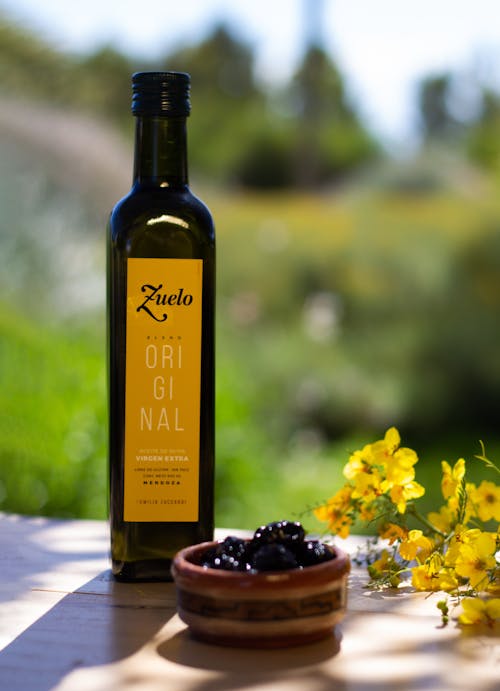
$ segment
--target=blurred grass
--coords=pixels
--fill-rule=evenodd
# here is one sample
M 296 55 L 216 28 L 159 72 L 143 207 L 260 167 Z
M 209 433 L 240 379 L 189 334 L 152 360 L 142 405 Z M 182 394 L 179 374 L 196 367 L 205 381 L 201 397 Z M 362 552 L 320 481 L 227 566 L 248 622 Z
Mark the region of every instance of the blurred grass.
M 249 528 L 280 517 L 300 517 L 311 531 L 320 528 L 306 508 L 326 499 L 342 484 L 342 468 L 352 450 L 381 436 L 392 423 L 401 428 L 404 444 L 415 447 L 421 458 L 416 477 L 428 488 L 425 504 L 430 510 L 439 503 L 440 460 L 474 456 L 481 437 L 492 454 L 500 454 L 500 436 L 495 424 L 500 386 L 500 355 L 498 351 L 500 292 L 499 204 L 486 188 L 475 194 L 444 188 L 422 195 L 357 184 L 335 193 L 250 195 L 207 190 L 201 195 L 213 210 L 218 232 L 217 435 L 216 521 L 219 526 Z M 49 233 L 52 218 L 63 209 L 56 193 L 42 186 L 25 220 L 8 197 L 16 194 L 3 185 L 4 211 L 0 248 L 8 245 L 16 228 L 16 266 L 24 265 L 22 282 L 16 283 L 10 267 L 5 264 L 2 279 L 5 300 L 0 306 L 0 506 L 3 510 L 50 515 L 103 518 L 106 514 L 106 420 L 104 306 L 85 303 L 86 282 L 95 291 L 95 272 L 102 277 L 104 220 L 85 217 L 75 200 L 67 222 L 74 226 L 66 241 L 62 232 L 41 256 L 36 241 L 37 227 Z M 57 281 L 62 264 L 68 263 L 79 289 L 73 309 L 61 310 Z M 477 465 L 478 479 L 486 473 Z M 38 226 L 29 220 L 38 214 Z
M 0 495 L 3 509 L 23 513 L 65 516 L 104 517 L 106 512 L 105 437 L 106 403 L 104 385 L 104 352 L 100 341 L 74 329 L 50 327 L 27 320 L 5 305 L 0 305 L 0 364 L 2 379 L 0 394 L 0 466 L 2 470 L 0 482 Z

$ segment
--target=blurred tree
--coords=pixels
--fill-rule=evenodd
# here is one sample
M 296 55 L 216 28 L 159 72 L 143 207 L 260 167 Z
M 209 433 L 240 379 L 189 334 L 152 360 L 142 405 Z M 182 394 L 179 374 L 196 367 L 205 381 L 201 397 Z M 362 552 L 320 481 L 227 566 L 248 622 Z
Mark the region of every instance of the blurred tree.
M 67 62 L 61 59 L 59 53 L 44 42 L 18 25 L 11 24 L 0 15 L 0 63 L 2 67 L 0 74 L 0 85 L 4 92 L 8 91 L 25 96 L 48 97 L 55 101 L 64 100 L 68 85 Z
M 420 84 L 418 102 L 424 143 L 434 143 L 438 141 L 448 146 L 453 146 L 466 155 L 469 160 L 483 168 L 490 169 L 497 167 L 500 163 L 500 95 L 489 87 L 482 85 L 478 75 L 464 75 L 448 73 L 440 75 L 427 77 Z
M 468 155 L 471 160 L 486 169 L 498 168 L 500 161 L 500 95 L 489 89 L 485 88 L 482 91 L 480 115 L 471 127 L 468 133 L 466 142 Z
M 254 80 L 254 51 L 225 25 L 216 26 L 211 34 L 198 44 L 185 46 L 151 64 L 137 61 L 107 45 L 84 57 L 64 55 L 23 29 L 0 21 L 0 58 L 5 68 L 0 75 L 0 84 L 4 92 L 66 105 L 105 116 L 124 128 L 130 129 L 130 73 L 138 69 L 177 69 L 189 72 L 192 77 L 193 116 L 189 129 L 190 160 L 193 173 L 208 176 L 215 181 L 257 188 L 298 187 L 318 185 L 343 176 L 372 157 L 377 149 L 374 142 L 362 127 L 353 109 L 348 105 L 342 76 L 325 51 L 310 38 L 302 61 L 292 82 L 284 91 L 284 107 L 277 108 L 274 90 L 266 90 Z M 308 36 L 315 36 L 309 25 Z
M 133 70 L 131 60 L 111 46 L 104 46 L 99 48 L 93 53 L 82 58 L 74 67 L 74 82 L 77 87 L 74 99 L 83 106 L 97 111 L 117 121 L 129 124 L 130 120 L 130 75 Z
M 290 86 L 291 95 L 296 108 L 294 147 L 295 164 L 294 169 L 294 181 L 297 186 L 311 187 L 342 177 L 374 157 L 377 152 L 377 146 L 360 122 L 353 108 L 349 105 L 342 75 L 335 64 L 321 47 L 312 44 L 307 50 Z
M 201 98 L 208 95 L 222 99 L 224 103 L 251 98 L 257 95 L 258 91 L 253 78 L 253 54 L 251 48 L 238 39 L 226 25 L 217 25 L 214 29 L 212 34 L 199 44 L 186 46 L 165 58 L 163 62 L 166 69 L 180 69 L 190 72 L 193 80 L 196 84 L 196 90 L 192 97 Z
M 5 94 L 11 94 L 25 99 L 32 98 L 48 101 L 52 103 L 71 105 L 107 116 L 114 120 L 129 120 L 131 60 L 111 47 L 107 46 L 100 48 L 90 55 L 79 58 L 63 54 L 19 25 L 14 25 L 0 18 L 0 62 L 3 68 L 0 73 L 0 84 Z
M 184 47 L 164 60 L 164 67 L 181 69 L 190 72 L 193 80 L 193 113 L 203 113 L 203 117 L 194 117 L 190 125 L 191 160 L 196 167 L 208 174 L 249 187 L 268 188 L 313 186 L 342 176 L 374 155 L 376 146 L 359 122 L 352 108 L 348 105 L 342 76 L 325 51 L 314 44 L 315 29 L 321 22 L 311 20 L 307 25 L 307 48 L 301 65 L 285 94 L 285 109 L 273 109 L 273 94 L 266 93 L 254 80 L 254 52 L 225 26 L 217 26 L 209 37 L 197 46 Z
M 197 45 L 184 46 L 162 59 L 161 69 L 177 69 L 191 73 L 193 115 L 189 127 L 189 138 L 190 158 L 193 168 L 215 179 L 238 182 L 238 168 L 242 153 L 249 141 L 254 141 L 266 116 L 264 95 L 255 82 L 253 74 L 254 58 L 251 48 L 234 35 L 230 29 L 223 25 L 218 25 L 208 37 Z
M 449 103 L 449 97 L 452 78 L 451 74 L 442 74 L 427 77 L 423 79 L 420 85 L 418 95 L 418 103 L 421 120 L 421 125 L 425 140 L 447 138 L 450 134 L 455 132 L 457 122 L 450 112 Z

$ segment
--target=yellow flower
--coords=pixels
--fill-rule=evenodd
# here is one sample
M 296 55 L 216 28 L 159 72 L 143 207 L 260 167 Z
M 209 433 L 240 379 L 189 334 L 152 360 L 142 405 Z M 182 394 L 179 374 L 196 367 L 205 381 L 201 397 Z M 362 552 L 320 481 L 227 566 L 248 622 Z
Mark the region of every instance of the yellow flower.
M 348 485 L 344 485 L 335 495 L 328 500 L 326 504 L 319 507 L 314 510 L 315 517 L 320 521 L 328 523 L 328 529 L 342 538 L 346 538 L 349 534 L 352 523 L 352 518 L 348 513 L 351 507 L 352 486 Z
M 435 572 L 429 568 L 428 563 L 411 568 L 412 578 L 412 584 L 415 589 L 419 591 L 437 591 L 441 590 L 438 572 Z
M 478 598 L 464 598 L 461 603 L 463 611 L 459 616 L 458 620 L 461 625 L 472 625 L 485 624 L 491 627 L 500 620 L 500 598 L 494 598 L 485 600 Z
M 393 562 L 393 558 L 392 557 L 387 549 L 383 549 L 380 558 L 371 563 L 372 570 L 377 572 L 378 574 L 387 573 L 389 569 Z
M 391 555 L 387 549 L 382 550 L 380 558 L 368 566 L 368 571 L 372 579 L 390 578 L 389 579 L 390 586 L 397 587 L 401 581 L 401 578 L 399 574 L 400 567 Z
M 395 427 L 391 427 L 386 432 L 383 440 L 379 440 L 371 444 L 365 446 L 362 452 L 363 455 L 371 465 L 376 465 L 385 466 L 388 458 L 392 456 L 397 450 L 401 441 L 399 433 Z
M 453 468 L 445 461 L 442 461 L 442 479 L 441 486 L 443 497 L 446 499 L 457 496 L 457 492 L 465 475 L 465 460 L 461 457 L 455 464 Z
M 430 523 L 437 529 L 445 533 L 449 533 L 452 528 L 454 520 L 454 514 L 451 510 L 449 506 L 444 506 L 440 507 L 439 512 L 431 512 L 427 514 L 427 518 Z
M 478 488 L 472 489 L 469 494 L 472 503 L 480 520 L 484 521 L 488 521 L 492 519 L 496 521 L 500 521 L 500 487 L 494 483 L 489 481 L 482 481 Z
M 372 463 L 382 468 L 382 472 L 389 485 L 398 484 L 404 484 L 414 479 L 414 471 L 413 467 L 419 459 L 414 450 L 404 447 L 400 447 L 401 440 L 398 430 L 393 427 L 386 431 L 385 438 L 371 445 L 371 453 Z
M 438 573 L 440 589 L 446 592 L 450 592 L 455 591 L 458 587 L 459 583 L 454 571 L 443 567 Z
M 355 451 L 350 457 L 348 462 L 343 469 L 344 476 L 349 480 L 354 480 L 358 474 L 363 473 L 371 472 L 371 465 L 368 460 L 369 454 L 363 452 L 370 447 L 366 447 L 361 451 Z
M 383 442 L 384 450 L 391 454 L 395 452 L 398 448 L 400 446 L 401 440 L 399 432 L 396 427 L 391 427 L 386 431 Z
M 381 473 L 385 476 L 389 462 L 395 458 L 398 464 L 404 467 L 408 468 L 416 462 L 418 458 L 412 449 L 399 448 L 401 439 L 398 430 L 394 427 L 390 427 L 386 432 L 383 440 L 379 440 L 371 444 L 365 445 L 362 450 L 355 451 L 350 457 L 348 462 L 344 469 L 344 474 L 347 479 L 352 479 L 361 472 L 371 472 L 374 467 L 377 467 Z
M 453 572 L 443 566 L 442 558 L 439 554 L 435 553 L 426 562 L 411 569 L 412 575 L 412 584 L 415 589 L 421 591 L 438 591 L 442 590 L 447 592 L 454 591 L 458 586 L 458 582 Z
M 372 502 L 382 493 L 381 486 L 381 479 L 378 471 L 375 467 L 371 472 L 363 472 L 356 475 L 353 481 L 354 483 L 354 488 L 352 494 L 352 499 L 361 499 L 366 505 Z
M 348 462 L 344 468 L 344 476 L 354 484 L 352 499 L 361 499 L 365 505 L 371 503 L 382 493 L 380 489 L 381 481 L 380 470 L 373 462 L 372 445 L 367 445 L 360 451 L 355 451 L 350 457 Z
M 410 530 L 408 534 L 407 539 L 402 542 L 399 548 L 399 553 L 404 560 L 413 561 L 416 557 L 420 563 L 426 560 L 430 555 L 434 546 L 431 540 L 423 534 L 422 530 Z
M 356 493 L 366 501 L 372 501 L 381 494 L 388 494 L 400 513 L 405 513 L 408 500 L 422 496 L 426 490 L 414 480 L 415 472 L 413 467 L 418 460 L 416 453 L 411 449 L 400 446 L 400 436 L 398 430 L 393 427 L 388 429 L 383 439 L 365 447 L 362 451 L 352 455 L 349 462 L 344 471 L 347 477 L 357 482 Z M 362 479 L 361 472 L 369 475 L 373 480 Z
M 418 460 L 416 453 L 411 449 L 400 446 L 401 439 L 398 431 L 394 426 L 387 430 L 383 439 L 367 445 L 351 454 L 348 462 L 344 468 L 344 476 L 354 484 L 353 498 L 362 500 L 364 505 L 370 504 L 382 494 L 388 494 L 400 513 L 405 513 L 408 500 L 422 496 L 425 491 L 423 487 L 414 481 L 415 473 L 413 467 Z
M 379 531 L 379 534 L 381 538 L 388 541 L 391 546 L 396 540 L 405 540 L 408 534 L 408 529 L 398 525 L 390 522 L 383 525 Z
M 414 466 L 418 459 L 415 453 L 409 449 L 403 448 L 397 450 L 392 457 L 388 457 L 386 461 L 386 481 L 390 484 L 405 484 L 413 480 L 415 476 Z
M 402 514 L 405 513 L 408 500 L 421 497 L 425 492 L 425 488 L 415 481 L 411 481 L 403 485 L 396 485 L 391 488 L 390 493 L 391 501 L 396 505 L 398 512 Z
M 489 579 L 489 572 L 496 567 L 496 561 L 494 556 L 496 549 L 496 537 L 493 533 L 481 532 L 479 535 L 461 545 L 459 551 L 455 564 L 455 569 L 458 575 L 469 579 L 470 586 L 475 589 L 479 587 L 486 587 Z
M 368 523 L 374 519 L 376 514 L 375 508 L 371 505 L 361 505 L 359 509 L 359 516 L 361 520 Z
M 470 541 L 473 537 L 475 533 L 479 534 L 481 532 L 477 529 L 469 530 L 464 526 L 460 524 L 455 526 L 454 533 L 449 542 L 445 557 L 445 565 L 454 567 L 462 545 Z
M 352 519 L 349 517 L 344 515 L 337 518 L 337 520 L 329 525 L 330 529 L 341 538 L 344 539 L 348 537 L 350 533 L 350 528 L 352 524 Z

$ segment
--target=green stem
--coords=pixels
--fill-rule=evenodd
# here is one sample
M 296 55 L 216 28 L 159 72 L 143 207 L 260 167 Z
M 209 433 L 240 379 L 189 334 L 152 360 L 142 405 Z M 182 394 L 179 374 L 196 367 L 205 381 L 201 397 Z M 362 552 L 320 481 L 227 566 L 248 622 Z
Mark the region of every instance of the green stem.
M 484 462 L 487 467 L 495 471 L 500 474 L 500 468 L 492 461 L 486 456 L 486 453 L 484 443 L 480 440 L 481 449 L 482 451 L 481 455 L 475 455 L 475 458 Z
M 414 505 L 409 505 L 407 511 L 407 512 L 412 514 L 416 519 L 433 532 L 438 535 L 445 539 L 449 536 L 444 532 L 437 528 L 425 517 L 416 509 Z

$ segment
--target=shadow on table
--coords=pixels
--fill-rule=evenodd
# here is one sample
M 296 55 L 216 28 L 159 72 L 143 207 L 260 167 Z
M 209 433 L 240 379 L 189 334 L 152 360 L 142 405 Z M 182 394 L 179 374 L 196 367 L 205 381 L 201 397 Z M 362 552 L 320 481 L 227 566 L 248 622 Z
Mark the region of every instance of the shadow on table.
M 212 675 L 189 686 L 190 691 L 244 691 L 248 689 L 271 688 L 275 691 L 371 691 L 401 691 L 401 680 L 378 679 L 376 673 L 371 680 L 364 679 L 362 683 L 350 680 L 350 674 L 340 655 L 342 635 L 337 628 L 331 638 L 313 644 L 280 650 L 248 650 L 237 648 L 223 648 L 196 641 L 185 630 L 158 646 L 158 654 L 177 664 L 210 671 Z M 423 670 L 419 681 L 424 685 L 417 688 L 433 688 L 432 682 L 436 681 Z M 362 660 L 353 661 L 353 677 L 355 667 L 363 664 Z
M 321 673 L 321 666 L 339 653 L 341 645 L 341 635 L 336 629 L 331 636 L 321 641 L 292 648 L 276 649 L 249 649 L 218 646 L 204 643 L 192 638 L 186 629 L 178 633 L 157 647 L 158 655 L 177 665 L 210 672 L 205 681 L 199 681 L 188 688 L 198 691 L 223 691 L 261 687 L 278 684 L 278 688 L 292 689 L 326 691 L 332 689 L 331 680 Z M 341 681 L 335 688 L 341 691 L 346 688 Z M 310 676 L 314 669 L 314 677 Z
M 377 678 L 376 670 L 372 679 L 357 683 L 350 680 L 356 667 L 363 661 L 350 659 L 351 670 L 341 663 L 340 649 L 341 635 L 337 633 L 324 641 L 288 649 L 257 650 L 221 647 L 200 642 L 190 637 L 186 630 L 181 630 L 161 641 L 140 656 L 129 660 L 119 667 L 111 665 L 78 670 L 66 678 L 58 691 L 108 691 L 115 689 L 131 691 L 137 689 L 168 689 L 196 691 L 249 691 L 253 689 L 271 689 L 275 691 L 381 691 L 402 691 L 401 678 L 395 681 Z M 423 668 L 417 679 L 424 685 L 414 688 L 436 688 L 436 678 Z
M 337 631 L 332 632 L 332 636 L 318 642 L 293 648 L 275 649 L 248 649 L 237 647 L 225 647 L 203 643 L 193 638 L 186 629 L 159 645 L 157 649 L 158 654 L 171 662 L 193 668 L 206 670 L 223 672 L 228 675 L 236 674 L 266 673 L 273 671 L 287 670 L 315 665 L 333 657 L 339 653 L 341 644 L 341 634 Z M 256 661 L 258 657 L 258 668 L 256 671 Z
M 156 635 L 175 612 L 175 591 L 172 583 L 126 584 L 116 582 L 108 569 L 74 592 L 66 595 L 55 605 L 0 652 L 0 688 L 10 691 L 47 691 L 54 688 L 66 675 L 77 669 L 106 665 L 122 660 L 134 654 Z
M 0 540 L 1 544 L 0 559 L 0 602 L 11 602 L 17 599 L 21 599 L 32 590 L 38 591 L 45 590 L 48 583 L 47 574 L 50 574 L 50 588 L 57 592 L 68 592 L 72 590 L 86 578 L 90 578 L 102 567 L 103 559 L 107 561 L 107 555 L 109 548 L 109 535 L 102 522 L 88 520 L 76 521 L 64 519 L 53 519 L 0 513 Z

